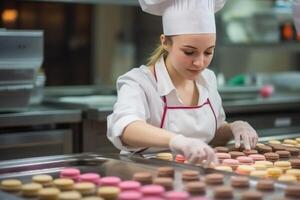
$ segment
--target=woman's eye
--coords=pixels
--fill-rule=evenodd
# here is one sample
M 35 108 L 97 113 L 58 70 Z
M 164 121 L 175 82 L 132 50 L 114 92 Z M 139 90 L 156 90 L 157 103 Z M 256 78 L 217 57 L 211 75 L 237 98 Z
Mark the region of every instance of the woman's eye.
M 214 53 L 212 52 L 205 52 L 206 55 L 212 55 Z
M 184 54 L 189 55 L 193 55 L 195 53 L 192 51 L 184 51 Z

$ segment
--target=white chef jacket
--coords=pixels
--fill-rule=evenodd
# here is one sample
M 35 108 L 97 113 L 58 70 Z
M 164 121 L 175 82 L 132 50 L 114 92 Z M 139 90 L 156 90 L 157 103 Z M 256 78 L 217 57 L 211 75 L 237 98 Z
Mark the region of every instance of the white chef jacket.
M 183 105 L 167 71 L 163 57 L 155 64 L 155 77 L 148 67 L 144 65 L 138 68 L 135 68 L 118 78 L 117 85 L 118 99 L 114 106 L 113 113 L 107 117 L 107 134 L 108 138 L 118 149 L 123 150 L 123 153 L 137 151 L 143 149 L 126 146 L 121 142 L 120 137 L 127 126 L 131 123 L 138 120 L 143 121 L 160 128 L 165 103 L 163 102 L 162 97 L 166 97 L 168 105 L 183 107 Z M 198 138 L 207 143 L 212 140 L 216 131 L 225 121 L 225 114 L 222 106 L 222 102 L 219 94 L 217 90 L 217 84 L 214 72 L 206 68 L 199 76 L 196 81 L 196 85 L 199 91 L 199 96 L 198 105 L 205 105 L 198 109 L 178 109 L 168 111 L 165 118 L 163 128 L 178 134 L 184 135 L 188 137 Z M 153 148 L 149 148 L 147 152 L 161 151 L 163 149 Z M 209 99 L 211 107 L 203 104 Z

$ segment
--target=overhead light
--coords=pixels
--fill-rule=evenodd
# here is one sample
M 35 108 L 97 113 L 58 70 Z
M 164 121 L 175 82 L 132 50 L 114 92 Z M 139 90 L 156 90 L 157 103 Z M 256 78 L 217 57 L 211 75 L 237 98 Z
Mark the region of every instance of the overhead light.
M 14 22 L 15 22 L 18 16 L 18 11 L 15 9 L 5 9 L 2 14 L 2 18 L 3 22 L 9 23 Z

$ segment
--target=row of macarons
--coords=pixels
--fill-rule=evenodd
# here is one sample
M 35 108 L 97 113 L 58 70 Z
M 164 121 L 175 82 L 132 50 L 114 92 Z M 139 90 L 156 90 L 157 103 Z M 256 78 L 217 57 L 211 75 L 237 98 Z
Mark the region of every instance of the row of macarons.
M 187 170 L 182 171 L 181 175 L 186 187 L 186 191 L 172 191 L 173 185 L 174 169 L 170 167 L 162 167 L 158 169 L 158 177 L 153 180 L 152 184 L 147 185 L 143 185 L 140 183 L 151 183 L 152 174 L 148 172 L 138 172 L 133 175 L 133 180 L 122 181 L 118 183 L 118 185 L 113 184 L 108 186 L 102 186 L 95 190 L 95 184 L 91 182 L 84 182 L 74 183 L 73 179 L 65 178 L 54 179 L 53 184 L 57 187 L 49 187 L 49 179 L 50 175 L 37 175 L 32 177 L 33 183 L 29 183 L 22 185 L 21 181 L 13 180 L 5 180 L 1 182 L 1 188 L 6 191 L 17 192 L 17 188 L 21 188 L 22 194 L 24 196 L 32 197 L 37 196 L 42 200 L 47 199 L 49 200 L 56 199 L 64 200 L 79 199 L 83 196 L 90 195 L 99 195 L 96 198 L 128 200 L 151 199 L 161 199 L 174 200 L 172 199 L 183 200 L 190 199 L 191 194 L 202 195 L 206 193 L 206 184 L 213 185 L 218 185 L 223 184 L 224 179 L 224 175 L 216 173 L 206 175 L 204 183 L 200 179 L 199 171 Z M 234 191 L 232 187 L 225 185 L 214 187 L 214 196 L 217 198 L 228 198 L 234 196 Z M 231 179 L 231 186 L 239 188 L 249 187 L 249 180 L 247 177 L 237 176 L 233 176 Z M 256 186 L 257 190 L 274 190 L 274 183 L 270 180 L 261 180 Z M 262 199 L 263 195 L 259 192 L 253 191 L 251 192 L 244 192 L 242 195 L 242 199 Z M 297 187 L 289 187 L 286 191 L 286 196 L 299 197 L 299 193 L 294 191 L 299 191 L 299 186 Z M 198 200 L 207 198 L 197 196 Z

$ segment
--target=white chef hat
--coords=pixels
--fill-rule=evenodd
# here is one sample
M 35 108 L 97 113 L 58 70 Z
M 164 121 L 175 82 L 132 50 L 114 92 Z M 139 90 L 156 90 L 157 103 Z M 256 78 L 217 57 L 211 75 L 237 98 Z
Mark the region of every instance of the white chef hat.
M 226 0 L 139 0 L 142 10 L 150 14 L 162 16 L 163 26 L 163 30 L 165 35 L 193 34 L 203 33 L 216 33 L 215 22 L 215 18 L 214 13 L 220 10 L 224 5 Z

